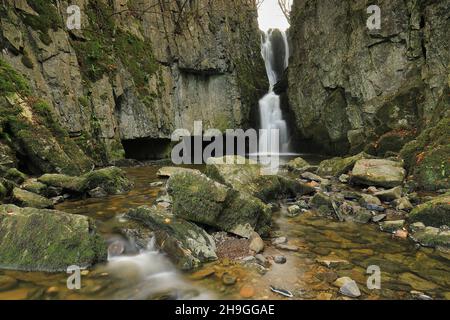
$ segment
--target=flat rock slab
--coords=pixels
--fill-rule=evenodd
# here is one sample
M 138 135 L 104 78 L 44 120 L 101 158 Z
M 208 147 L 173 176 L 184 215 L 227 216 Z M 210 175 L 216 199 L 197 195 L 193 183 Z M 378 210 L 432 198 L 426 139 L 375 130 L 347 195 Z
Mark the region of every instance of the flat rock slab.
M 180 167 L 163 167 L 158 170 L 157 175 L 160 177 L 169 178 L 173 175 L 178 173 L 187 172 L 198 174 L 202 173 L 200 171 L 196 169 L 192 169 Z
M 356 162 L 352 172 L 352 181 L 356 183 L 371 186 L 379 186 L 389 188 L 401 185 L 406 175 L 406 173 L 402 163 L 389 160 L 379 159 L 363 159 Z

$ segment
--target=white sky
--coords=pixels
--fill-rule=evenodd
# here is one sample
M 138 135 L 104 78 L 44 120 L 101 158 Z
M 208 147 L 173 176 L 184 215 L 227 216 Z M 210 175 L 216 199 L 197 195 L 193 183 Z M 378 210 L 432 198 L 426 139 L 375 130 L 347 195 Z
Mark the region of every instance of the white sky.
M 287 21 L 278 4 L 278 0 L 264 0 L 258 11 L 258 18 L 259 26 L 261 30 L 266 31 L 271 28 L 277 28 L 282 30 L 286 30 L 289 26 Z

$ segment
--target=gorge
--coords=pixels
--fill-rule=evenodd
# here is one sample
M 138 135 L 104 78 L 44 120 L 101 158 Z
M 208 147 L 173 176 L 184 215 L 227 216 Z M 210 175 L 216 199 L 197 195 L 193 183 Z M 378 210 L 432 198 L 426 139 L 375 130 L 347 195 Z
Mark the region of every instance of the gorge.
M 450 299 L 450 37 L 450 2 L 443 0 L 377 1 L 382 13 L 381 30 L 367 30 L 367 1 L 293 0 L 289 30 L 259 31 L 257 4 L 254 0 L 75 0 L 4 0 L 0 7 L 0 299 L 288 299 L 269 288 L 293 294 L 292 299 L 322 300 L 371 299 Z M 204 159 L 204 165 L 175 166 L 169 158 L 174 145 L 170 137 L 177 128 L 193 132 L 196 121 L 202 121 L 202 133 L 210 129 L 280 129 L 280 153 L 288 157 L 276 174 L 264 175 L 261 164 L 230 154 L 224 166 L 219 158 Z M 81 8 L 81 29 L 66 29 L 67 7 L 74 4 Z M 70 290 L 66 285 L 67 267 L 80 266 L 82 290 Z M 367 268 L 375 265 L 381 269 L 381 288 L 367 288 Z

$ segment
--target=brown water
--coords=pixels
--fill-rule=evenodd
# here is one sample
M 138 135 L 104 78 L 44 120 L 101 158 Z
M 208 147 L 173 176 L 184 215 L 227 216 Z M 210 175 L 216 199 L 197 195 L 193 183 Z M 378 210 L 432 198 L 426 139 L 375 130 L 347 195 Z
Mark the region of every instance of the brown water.
M 391 235 L 379 231 L 376 226 L 337 222 L 306 213 L 296 218 L 288 218 L 279 212 L 274 217 L 276 231 L 288 237 L 290 243 L 301 248 L 298 252 L 279 251 L 268 243 L 264 252 L 265 257 L 284 255 L 287 259 L 286 264 L 273 264 L 263 276 L 256 269 L 226 259 L 212 263 L 193 273 L 185 274 L 178 272 L 163 255 L 153 250 L 132 256 L 113 258 L 107 263 L 83 272 L 81 290 L 68 290 L 66 284 L 68 275 L 64 273 L 53 274 L 32 272 L 0 271 L 0 275 L 8 275 L 17 281 L 0 292 L 0 299 L 165 299 L 169 298 L 192 299 L 224 298 L 239 299 L 244 292 L 253 299 L 287 299 L 270 291 L 270 285 L 291 291 L 296 299 L 342 299 L 332 282 L 338 276 L 349 276 L 357 282 L 362 293 L 361 299 L 409 299 L 411 290 L 422 291 L 436 299 L 450 299 L 450 256 L 435 250 L 418 247 L 409 240 L 392 239 Z M 119 229 L 127 226 L 131 223 L 121 219 L 121 214 L 136 206 L 152 204 L 160 191 L 160 187 L 151 187 L 149 183 L 158 181 L 156 174 L 157 165 L 123 169 L 135 183 L 135 188 L 129 194 L 97 199 L 70 201 L 58 205 L 57 209 L 71 213 L 87 215 L 96 220 L 100 231 L 108 240 L 117 238 Z M 367 277 L 366 270 L 369 265 L 378 265 L 381 270 L 381 290 L 369 290 L 366 285 Z M 349 262 L 331 270 L 316 261 L 321 258 L 342 259 Z M 227 286 L 222 283 L 221 277 L 225 272 L 237 278 L 236 284 Z

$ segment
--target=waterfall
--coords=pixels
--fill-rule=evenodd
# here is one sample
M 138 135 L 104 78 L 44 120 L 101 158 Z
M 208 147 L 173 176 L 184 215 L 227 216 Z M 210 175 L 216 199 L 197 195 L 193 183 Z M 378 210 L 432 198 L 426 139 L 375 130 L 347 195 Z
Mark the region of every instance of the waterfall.
M 267 136 L 260 137 L 259 148 L 259 153 L 266 153 L 270 154 L 279 153 L 287 153 L 290 151 L 289 144 L 289 135 L 286 121 L 282 117 L 280 96 L 276 95 L 273 89 L 275 84 L 280 80 L 284 70 L 288 67 L 289 53 L 289 48 L 286 32 L 275 29 L 271 29 L 265 33 L 262 39 L 261 51 L 265 64 L 266 71 L 270 86 L 267 94 L 259 100 L 260 129 L 279 129 L 279 142 L 271 141 L 271 137 Z

